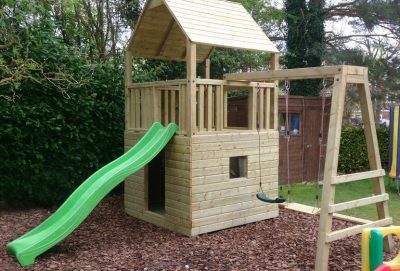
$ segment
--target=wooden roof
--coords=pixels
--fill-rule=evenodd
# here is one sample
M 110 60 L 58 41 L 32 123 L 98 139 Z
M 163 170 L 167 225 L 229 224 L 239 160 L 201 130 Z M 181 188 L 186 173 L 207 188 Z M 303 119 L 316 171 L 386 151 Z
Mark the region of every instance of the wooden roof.
M 201 62 L 208 58 L 212 52 L 214 47 L 223 47 L 253 50 L 267 52 L 278 52 L 277 48 L 271 42 L 259 26 L 241 4 L 223 0 L 148 0 L 141 15 L 129 42 L 128 49 L 136 56 L 158 59 L 176 60 L 180 61 L 185 60 L 186 52 L 186 39 L 189 38 L 189 40 L 197 45 L 197 61 Z

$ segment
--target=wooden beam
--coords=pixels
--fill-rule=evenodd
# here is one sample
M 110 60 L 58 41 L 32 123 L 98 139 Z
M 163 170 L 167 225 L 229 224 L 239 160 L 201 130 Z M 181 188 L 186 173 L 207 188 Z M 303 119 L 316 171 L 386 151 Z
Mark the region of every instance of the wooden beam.
M 371 222 L 366 224 L 353 226 L 354 227 L 347 228 L 333 232 L 332 232 L 327 235 L 326 242 L 328 243 L 342 239 L 357 234 L 361 233 L 363 229 L 368 228 L 380 227 L 384 226 L 388 226 L 392 225 L 393 221 L 391 217 L 390 217 L 388 218 L 387 218 Z M 314 270 L 322 270 L 320 269 L 314 268 L 316 269 Z
M 208 57 L 205 61 L 204 66 L 205 64 L 205 77 L 206 79 L 210 79 L 210 60 Z
M 252 130 L 256 130 L 257 128 L 256 118 L 257 104 L 257 89 L 258 88 L 254 87 L 249 91 L 249 93 L 248 100 L 249 98 L 248 105 L 248 129 Z
M 356 84 L 363 84 L 364 82 L 364 76 L 362 75 L 349 75 L 347 81 L 347 83 Z
M 279 53 L 272 53 L 271 57 L 270 66 L 270 70 L 278 70 L 280 69 L 279 64 L 279 60 L 280 56 Z
M 188 38 L 186 44 L 186 53 L 187 77 L 186 100 L 186 131 L 188 136 L 192 136 L 196 130 L 196 64 L 197 66 L 196 59 L 196 44 L 192 43 Z
M 313 79 L 332 78 L 341 73 L 345 70 L 350 74 L 357 75 L 364 75 L 364 67 L 338 65 L 340 66 L 331 66 L 315 67 L 303 68 L 280 70 L 275 70 L 263 71 L 244 73 L 235 73 L 225 74 L 224 77 L 225 80 L 242 80 L 251 81 L 274 80 L 298 80 Z
M 317 245 L 317 252 L 315 262 L 315 270 L 320 271 L 327 271 L 330 247 L 326 237 L 332 232 L 332 221 L 333 215 L 329 211 L 329 205 L 334 205 L 335 191 L 335 187 L 332 183 L 332 177 L 337 175 L 337 171 L 341 133 L 346 87 L 346 76 L 341 69 L 341 74 L 335 76 L 334 80 L 331 103 L 331 109 L 329 125 L 327 147 L 324 174 L 325 177 L 323 186 L 320 217 L 318 238 Z
M 172 90 L 168 92 L 170 92 L 170 117 L 169 122 L 171 122 L 175 123 L 176 109 L 176 92 L 173 90 Z
M 207 88 L 207 131 L 211 131 L 212 129 L 214 115 L 213 117 L 213 87 L 212 85 L 208 85 Z
M 278 104 L 279 98 L 278 93 L 279 79 L 275 79 L 273 83 L 274 83 L 274 87 L 270 89 L 271 93 L 271 95 L 270 100 L 271 98 L 270 114 L 273 114 L 270 118 L 270 123 L 266 124 L 271 128 L 275 130 L 275 131 L 278 130 Z M 271 63 L 271 69 L 272 71 L 276 71 L 280 69 L 279 61 L 279 57 L 280 57 L 279 53 L 274 53 L 272 54 Z
M 187 85 L 186 84 L 182 84 L 180 85 L 179 96 L 179 127 L 181 132 L 186 132 L 186 93 L 187 95 L 186 89 Z
M 161 120 L 161 94 L 162 94 L 160 90 L 159 90 L 155 87 L 152 88 L 153 96 L 153 109 L 154 115 L 153 117 L 154 121 L 160 122 Z
M 164 49 L 166 43 L 175 23 L 175 21 L 173 17 L 172 19 L 168 25 L 168 26 L 164 35 L 161 41 L 159 48 L 157 50 L 157 56 L 160 56 L 161 53 Z
M 380 194 L 382 195 L 377 195 L 360 199 L 346 202 L 344 202 L 332 205 L 329 206 L 328 211 L 329 213 L 333 213 L 342 211 L 367 205 L 368 205 L 380 202 L 387 201 L 389 198 L 388 194 Z
M 362 118 L 364 125 L 364 132 L 366 139 L 369 162 L 371 170 L 377 170 L 381 169 L 381 162 L 376 131 L 374 116 L 371 97 L 368 80 L 368 72 L 367 68 L 364 68 L 364 80 L 363 84 L 358 84 L 358 92 L 360 103 Z M 384 177 L 377 177 L 373 179 L 373 191 L 375 195 L 384 194 L 385 192 Z M 379 220 L 389 217 L 389 212 L 388 203 L 387 201 L 378 203 L 376 205 Z M 391 250 L 393 246 L 392 238 L 389 237 L 385 239 L 384 246 L 387 251 Z
M 199 89 L 198 96 L 199 94 L 198 107 L 199 126 L 199 131 L 204 131 L 204 112 L 205 105 L 204 107 L 205 101 L 204 102 L 205 94 L 205 85 L 201 84 L 200 86 L 199 84 Z
M 266 89 L 264 88 L 260 88 L 258 91 L 258 119 L 259 129 L 266 129 L 266 127 L 264 125 L 264 93 Z
M 215 97 L 216 102 L 215 107 L 215 113 L 216 117 L 215 130 L 218 131 L 222 131 L 224 124 L 224 115 L 225 107 L 224 98 L 223 91 L 224 93 L 223 86 L 224 85 L 218 85 L 220 86 L 216 86 Z
M 357 173 L 345 175 L 337 176 L 332 177 L 332 184 L 340 184 L 354 181 L 368 179 L 372 178 L 385 176 L 385 170 L 381 169 L 377 170 L 370 171 Z
M 130 128 L 135 128 L 133 123 L 131 119 L 132 118 L 134 117 L 132 113 L 131 112 L 131 104 L 135 102 L 134 101 L 131 96 L 129 92 L 129 87 L 132 83 L 132 69 L 133 61 L 132 52 L 128 50 L 127 50 L 125 54 L 125 130 L 127 130 Z
M 210 51 L 209 52 L 206 57 L 206 59 L 210 59 L 212 54 L 213 54 L 213 53 L 215 49 L 215 47 L 211 47 Z
M 149 1 L 149 3 L 147 7 L 147 9 L 151 9 L 159 6 L 163 4 L 163 1 L 161 0 L 152 0 L 154 1 Z

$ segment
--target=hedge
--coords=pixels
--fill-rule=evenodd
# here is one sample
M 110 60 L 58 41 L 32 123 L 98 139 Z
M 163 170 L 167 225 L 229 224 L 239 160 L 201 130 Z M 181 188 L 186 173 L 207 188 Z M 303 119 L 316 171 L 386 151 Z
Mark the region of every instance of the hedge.
M 90 88 L 69 93 L 70 99 L 63 98 L 60 94 L 56 95 L 48 90 L 36 87 L 24 91 L 24 97 L 14 103 L 0 101 L 0 201 L 5 201 L 11 204 L 47 206 L 60 203 L 83 181 L 92 173 L 103 165 L 117 157 L 123 153 L 123 87 L 120 82 L 122 78 L 121 74 L 111 76 L 108 69 L 95 68 L 95 72 L 100 79 L 101 85 L 92 84 Z M 104 79 L 109 79 L 106 84 Z
M 342 173 L 348 173 L 357 172 L 370 169 L 368 160 L 368 156 L 366 143 L 364 134 L 364 130 L 361 128 L 342 128 L 339 158 L 338 171 Z M 388 162 L 389 134 L 389 130 L 385 128 L 377 129 L 377 134 L 382 166 L 385 170 L 386 169 Z

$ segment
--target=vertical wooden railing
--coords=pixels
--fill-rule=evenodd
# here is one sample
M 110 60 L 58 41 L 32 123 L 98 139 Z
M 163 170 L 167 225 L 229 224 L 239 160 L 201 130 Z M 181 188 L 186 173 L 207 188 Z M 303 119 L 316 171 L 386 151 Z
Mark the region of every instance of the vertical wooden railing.
M 195 103 L 195 114 L 191 117 L 195 124 L 195 129 L 193 133 L 200 133 L 233 129 L 235 127 L 228 127 L 228 91 L 233 88 L 248 91 L 248 112 L 242 112 L 248 116 L 248 130 L 265 129 L 273 129 L 274 109 L 272 103 L 273 103 L 274 89 L 272 84 L 264 83 L 261 84 L 245 82 L 230 82 L 223 80 L 196 79 L 196 90 L 194 99 Z M 148 129 L 155 120 L 165 125 L 171 122 L 173 122 L 179 125 L 181 133 L 186 134 L 187 123 L 187 85 L 186 80 L 173 80 L 175 81 L 143 83 L 128 85 L 127 103 L 129 115 L 127 118 L 128 129 Z

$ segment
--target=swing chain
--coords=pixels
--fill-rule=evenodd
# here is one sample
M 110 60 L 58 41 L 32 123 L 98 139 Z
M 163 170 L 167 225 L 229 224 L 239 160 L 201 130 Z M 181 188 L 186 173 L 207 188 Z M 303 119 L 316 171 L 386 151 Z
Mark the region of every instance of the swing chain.
M 290 82 L 289 80 L 285 80 L 284 83 L 284 87 L 283 94 L 285 95 L 289 95 L 290 91 Z

